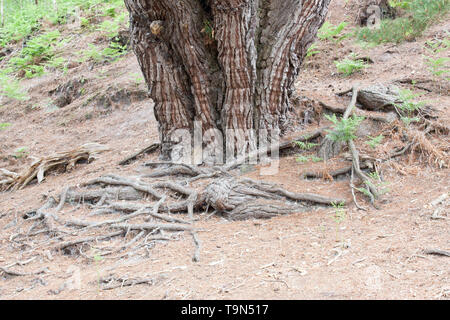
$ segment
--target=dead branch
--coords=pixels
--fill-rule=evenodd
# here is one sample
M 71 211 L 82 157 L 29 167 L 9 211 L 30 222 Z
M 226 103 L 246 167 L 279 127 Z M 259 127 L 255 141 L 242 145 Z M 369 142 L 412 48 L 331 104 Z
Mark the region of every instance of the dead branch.
M 64 152 L 59 152 L 47 157 L 41 158 L 33 162 L 29 167 L 19 174 L 12 173 L 4 169 L 0 171 L 0 191 L 13 191 L 22 189 L 32 182 L 35 178 L 39 184 L 44 180 L 44 175 L 50 171 L 62 168 L 66 171 L 71 169 L 80 161 L 89 161 L 95 158 L 100 153 L 109 150 L 108 148 L 102 145 L 93 143 L 89 143 L 81 146 L 79 148 Z
M 68 247 L 69 247 L 83 243 L 86 243 L 94 241 L 101 241 L 103 240 L 112 238 L 124 234 L 124 233 L 123 229 L 122 231 L 118 231 L 101 236 L 94 236 L 82 238 L 64 242 L 57 245 L 57 246 L 53 247 L 54 250 L 62 250 Z
M 5 274 L 12 276 L 25 276 L 36 275 L 44 273 L 45 273 L 49 270 L 47 268 L 43 268 L 39 270 L 38 271 L 25 273 L 11 270 L 7 268 L 1 267 L 0 268 L 0 272 L 2 272 Z
M 124 166 L 122 165 L 127 165 L 134 161 L 140 156 L 144 154 L 150 154 L 160 149 L 160 145 L 159 143 L 155 143 L 151 145 L 139 151 L 140 152 L 135 153 L 119 162 L 119 165 Z
M 438 249 L 428 249 L 424 250 L 424 253 L 430 255 L 437 255 L 450 257 L 450 252 Z
M 113 277 L 100 279 L 100 283 L 104 284 L 101 289 L 104 290 L 111 290 L 119 288 L 128 287 L 143 284 L 147 284 L 151 286 L 155 284 L 156 282 L 165 278 L 164 276 L 160 276 L 156 279 L 152 278 L 117 278 L 117 279 Z

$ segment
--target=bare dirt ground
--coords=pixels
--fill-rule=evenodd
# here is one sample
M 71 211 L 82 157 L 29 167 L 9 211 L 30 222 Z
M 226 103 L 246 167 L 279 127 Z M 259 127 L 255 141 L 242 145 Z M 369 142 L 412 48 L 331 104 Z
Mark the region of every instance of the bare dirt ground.
M 119 259 L 95 258 L 95 248 L 86 245 L 84 254 L 68 256 L 39 247 L 33 250 L 15 247 L 9 238 L 21 228 L 28 229 L 32 224 L 22 219 L 23 214 L 43 205 L 43 195 L 59 194 L 65 186 L 73 186 L 107 173 L 132 174 L 137 172 L 145 161 L 156 159 L 158 155 L 146 156 L 125 167 L 117 165 L 123 158 L 159 140 L 151 101 L 142 97 L 146 86 L 136 78 L 140 71 L 135 57 L 131 52 L 118 62 L 91 69 L 83 64 L 70 69 L 67 75 L 57 73 L 26 81 L 31 97 L 30 101 L 5 105 L 0 111 L 0 122 L 9 122 L 13 125 L 0 132 L 0 167 L 18 171 L 32 161 L 31 156 L 40 157 L 91 142 L 101 143 L 111 148 L 89 164 L 78 164 L 71 172 L 49 175 L 40 185 L 34 184 L 20 191 L 0 193 L 0 267 L 35 257 L 31 262 L 13 269 L 25 273 L 47 268 L 44 274 L 21 276 L 0 275 L 0 299 L 450 299 L 450 270 L 448 257 L 423 254 L 424 249 L 450 250 L 450 230 L 449 201 L 439 204 L 441 219 L 435 220 L 430 218 L 436 208 L 429 205 L 433 200 L 449 192 L 450 170 L 446 168 L 440 170 L 401 159 L 383 166 L 384 180 L 388 182 L 389 192 L 383 196 L 380 209 L 359 210 L 353 205 L 348 180 L 326 181 L 301 179 L 302 172 L 320 169 L 323 163 L 297 163 L 294 154 L 281 159 L 279 174 L 272 176 L 260 176 L 258 169 L 244 174 L 248 177 L 276 182 L 291 191 L 314 192 L 325 195 L 344 197 L 348 203 L 344 220 L 336 222 L 334 208 L 322 208 L 267 220 L 229 221 L 217 216 L 195 215 L 201 245 L 200 262 L 192 262 L 194 246 L 190 235 L 180 234 L 178 241 L 159 242 L 145 255 L 126 255 Z M 424 42 L 450 30 L 450 20 L 444 20 L 427 30 L 423 37 L 414 42 L 364 49 L 348 39 L 339 44 L 320 43 L 318 47 L 321 52 L 305 64 L 297 84 L 299 94 L 343 107 L 349 101 L 336 97 L 335 93 L 351 88 L 355 84 L 391 83 L 404 78 L 431 79 L 422 58 Z M 369 57 L 374 61 L 369 68 L 348 78 L 338 76 L 333 61 L 352 52 Z M 49 92 L 73 79 L 83 79 L 83 95 L 62 108 L 54 107 Z M 439 112 L 440 117 L 446 124 L 450 121 L 448 83 L 440 92 L 423 90 L 421 99 L 429 101 Z M 98 280 L 109 275 L 125 278 L 151 278 L 153 283 L 106 290 L 99 289 Z M 332 1 L 329 22 L 336 24 L 344 20 L 351 21 L 353 16 L 342 1 Z M 26 147 L 27 154 L 17 159 L 11 156 L 20 147 Z M 87 35 L 71 44 L 73 50 L 84 41 L 93 41 Z M 60 215 L 71 215 L 70 208 L 64 208 Z M 73 286 L 74 279 L 81 281 Z

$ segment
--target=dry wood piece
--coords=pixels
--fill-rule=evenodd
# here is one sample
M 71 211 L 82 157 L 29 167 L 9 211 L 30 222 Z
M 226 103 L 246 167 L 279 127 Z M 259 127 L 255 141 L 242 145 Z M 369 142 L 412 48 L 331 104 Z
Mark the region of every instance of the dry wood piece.
M 357 100 L 361 105 L 364 109 L 373 110 L 393 110 L 393 103 L 401 103 L 398 96 L 399 92 L 398 88 L 394 86 L 386 86 L 379 84 L 377 84 L 372 86 L 359 90 Z
M 65 171 L 67 171 L 74 167 L 77 162 L 82 161 L 90 161 L 96 157 L 100 153 L 110 149 L 102 145 L 94 143 L 89 143 L 72 150 L 64 152 L 59 152 L 47 157 L 36 160 L 29 167 L 19 174 L 10 172 L 4 169 L 0 170 L 0 191 L 5 191 L 9 190 L 13 191 L 22 189 L 35 179 L 40 183 L 42 182 L 46 173 L 61 168 Z
M 437 255 L 450 257 L 450 252 L 438 249 L 427 249 L 423 251 L 425 252 L 423 253 L 431 255 Z
M 25 272 L 27 273 L 15 271 L 4 267 L 0 267 L 0 272 L 2 272 L 5 274 L 12 276 L 26 276 L 42 274 L 47 272 L 47 268 L 43 268 L 37 271 L 33 272 Z
M 101 289 L 104 290 L 112 290 L 118 288 L 133 286 L 137 285 L 146 284 L 151 286 L 155 284 L 160 281 L 164 280 L 166 276 L 160 276 L 156 278 L 130 278 L 122 277 L 116 278 L 113 276 L 111 276 L 107 278 L 102 278 L 101 277 L 100 282 L 102 285 Z
M 53 249 L 58 250 L 62 250 L 68 247 L 83 243 L 85 243 L 93 241 L 99 241 L 112 238 L 124 234 L 124 231 L 118 231 L 102 236 L 95 236 L 87 237 L 70 241 L 68 241 L 61 243 L 53 248 Z
M 160 146 L 160 144 L 159 143 L 155 143 L 151 145 L 130 156 L 119 162 L 119 165 L 125 165 L 129 164 L 134 161 L 140 156 L 144 154 L 150 154 L 159 150 Z

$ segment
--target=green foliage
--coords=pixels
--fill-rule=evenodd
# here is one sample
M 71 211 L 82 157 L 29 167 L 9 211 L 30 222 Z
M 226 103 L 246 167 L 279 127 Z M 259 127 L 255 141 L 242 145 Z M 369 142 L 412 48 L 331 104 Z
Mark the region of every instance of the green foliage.
M 124 5 L 123 0 L 57 0 L 57 10 L 54 9 L 53 0 L 39 0 L 37 5 L 32 1 L 5 1 L 5 24 L 0 30 L 0 48 L 5 47 L 8 43 L 17 42 L 31 35 L 42 28 L 49 23 L 55 25 L 66 23 L 77 15 L 77 8 L 87 15 L 97 15 L 102 17 L 113 18 L 123 22 L 125 25 L 127 22 L 127 12 L 122 10 L 122 16 L 118 16 L 119 8 L 123 8 Z M 89 25 L 89 19 L 80 17 L 82 27 Z
M 305 156 L 300 156 L 296 158 L 297 163 L 298 162 L 305 163 L 309 161 L 309 158 Z
M 403 122 L 408 126 L 413 122 L 418 122 L 419 118 L 413 116 L 424 107 L 426 102 L 415 102 L 414 99 L 421 95 L 416 94 L 411 91 L 407 89 L 404 89 L 399 91 L 399 97 L 400 103 L 394 103 L 395 108 L 400 115 Z
M 317 143 L 304 142 L 300 141 L 294 141 L 294 142 L 300 149 L 305 150 L 309 150 L 314 147 L 318 145 Z
M 299 141 L 294 141 L 295 144 L 302 150 L 307 151 L 319 145 L 316 143 L 307 142 Z M 310 161 L 315 162 L 319 162 L 323 160 L 324 159 L 314 156 L 307 156 L 309 157 L 303 156 L 298 156 L 296 159 L 297 163 L 298 162 L 304 163 Z
M 366 141 L 366 145 L 367 144 L 373 149 L 374 149 L 381 143 L 384 138 L 384 136 L 382 135 L 380 135 L 376 137 L 372 137 L 368 136 L 369 140 L 370 141 Z
M 55 30 L 37 36 L 27 41 L 25 45 L 18 56 L 10 58 L 9 65 L 14 72 L 23 72 L 24 76 L 30 78 L 44 74 L 45 66 L 60 67 L 64 63 L 64 59 L 59 57 L 55 57 L 56 47 L 61 44 L 57 41 L 60 36 L 59 30 Z
M 426 63 L 428 67 L 428 69 L 435 77 L 445 77 L 446 81 L 447 80 L 450 81 L 450 77 L 446 77 L 445 76 L 445 75 L 450 74 L 450 67 L 449 69 L 450 58 L 446 57 L 433 58 L 431 57 L 426 57 Z
M 313 44 L 309 47 L 307 51 L 306 58 L 312 57 L 313 56 L 321 52 L 318 50 L 317 49 L 317 44 L 315 43 Z
M 143 75 L 140 73 L 133 72 L 135 73 L 130 73 L 129 75 L 133 81 L 136 86 L 138 86 L 143 83 L 145 82 Z
M 205 34 L 207 34 L 210 39 L 214 39 L 214 32 L 213 23 L 210 21 L 206 19 L 204 21 L 204 26 L 202 30 Z
M 297 162 L 304 163 L 311 161 L 314 162 L 319 162 L 323 161 L 323 159 L 319 157 L 313 156 L 298 156 L 296 159 Z
M 347 213 L 345 207 L 345 203 L 341 203 L 331 202 L 332 207 L 333 205 L 334 213 L 332 217 L 336 225 L 336 241 L 339 241 L 339 235 L 340 233 L 339 228 L 341 224 L 345 221 L 347 217 Z M 343 243 L 343 239 L 341 239 L 342 244 Z
M 446 37 L 445 39 L 441 40 L 437 39 L 432 41 L 426 41 L 425 48 L 429 54 L 424 56 L 425 62 L 431 74 L 437 78 L 443 78 L 450 82 L 450 77 L 446 75 L 450 74 L 450 57 L 437 57 L 438 54 L 444 51 L 449 51 L 450 47 L 450 37 Z
M 443 17 L 450 9 L 450 0 L 411 0 L 409 1 L 390 1 L 395 6 L 400 7 L 407 11 L 409 15 L 405 15 L 396 19 L 390 19 L 382 20 L 379 28 L 372 29 L 365 27 L 356 31 L 357 40 L 371 42 L 378 44 L 389 42 L 398 43 L 407 40 L 412 40 L 421 35 L 427 26 Z
M 348 24 L 347 22 L 341 22 L 339 25 L 335 26 L 330 23 L 326 21 L 319 30 L 318 33 L 318 38 L 321 40 L 325 40 L 330 41 L 330 40 L 337 43 L 341 41 L 347 37 L 351 35 L 350 34 L 346 34 L 340 35 L 341 33 Z
M 341 202 L 342 203 L 331 202 L 333 203 L 331 203 L 335 211 L 334 214 L 333 218 L 336 223 L 339 224 L 346 220 L 346 215 L 345 204 Z
M 12 99 L 19 100 L 26 100 L 27 98 L 26 92 L 22 89 L 20 88 L 20 84 L 18 80 L 15 78 L 7 74 L 5 70 L 4 70 L 0 72 L 0 98 L 4 96 L 5 97 Z
M 364 117 L 360 117 L 355 115 L 346 119 L 342 118 L 338 120 L 335 114 L 331 115 L 333 116 L 325 115 L 325 117 L 334 124 L 333 130 L 327 130 L 328 134 L 327 137 L 333 141 L 347 142 L 356 138 L 356 132 L 360 124 L 364 119 Z
M 15 152 L 12 156 L 17 159 L 18 159 L 22 158 L 28 154 L 28 153 L 26 149 L 26 147 L 20 147 L 15 150 Z
M 345 76 L 349 76 L 353 74 L 355 72 L 363 69 L 367 67 L 368 66 L 366 62 L 365 61 L 361 59 L 357 59 L 353 56 L 340 61 L 335 61 L 335 63 L 338 73 L 342 74 Z
M 0 130 L 4 130 L 12 125 L 10 124 L 12 123 L 0 123 Z
M 409 9 L 411 5 L 412 0 L 404 0 L 406 1 L 398 0 L 390 0 L 389 3 L 391 7 L 396 8 Z
M 88 49 L 82 50 L 77 54 L 81 55 L 79 62 L 93 61 L 98 63 L 105 62 L 115 62 L 118 58 L 126 53 L 127 47 L 126 45 L 123 46 L 116 42 L 112 42 L 109 46 L 101 50 L 93 44 L 88 44 Z
M 106 34 L 108 38 L 113 39 L 117 37 L 120 29 L 124 29 L 128 28 L 128 13 L 124 11 L 121 14 L 117 15 L 115 12 L 112 17 L 115 18 L 111 20 L 109 19 L 105 20 L 98 26 L 97 31 L 101 31 L 102 33 Z M 110 10 L 114 9 L 114 12 L 118 9 L 114 7 Z

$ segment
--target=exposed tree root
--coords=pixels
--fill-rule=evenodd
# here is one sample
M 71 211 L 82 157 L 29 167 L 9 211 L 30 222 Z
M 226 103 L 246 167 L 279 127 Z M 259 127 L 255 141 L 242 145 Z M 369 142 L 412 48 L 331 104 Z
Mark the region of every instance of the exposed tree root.
M 254 151 L 249 154 L 230 162 L 223 166 L 223 170 L 227 171 L 231 170 L 247 162 L 251 159 L 257 160 L 277 152 L 291 148 L 295 146 L 295 141 L 303 142 L 311 140 L 321 136 L 327 127 L 323 127 L 310 132 L 308 132 L 300 136 L 285 142 L 277 143 L 265 148 L 259 149 Z
M 155 241 L 166 241 L 177 238 L 180 233 L 190 234 L 194 244 L 193 261 L 199 261 L 200 257 L 201 244 L 195 225 L 194 212 L 203 212 L 205 207 L 214 209 L 216 213 L 233 220 L 260 218 L 269 218 L 279 215 L 303 211 L 312 205 L 330 205 L 336 202 L 344 202 L 344 199 L 331 198 L 315 194 L 291 192 L 271 183 L 236 178 L 222 168 L 197 167 L 163 162 L 146 164 L 149 166 L 166 166 L 162 169 L 155 169 L 154 175 L 160 177 L 165 173 L 173 178 L 169 180 L 155 179 L 152 174 L 124 177 L 111 174 L 105 175 L 76 187 L 66 187 L 58 197 L 49 197 L 42 207 L 22 216 L 32 224 L 27 233 L 15 235 L 11 241 L 21 242 L 33 237 L 40 239 L 43 234 L 48 235 L 43 241 L 48 248 L 68 254 L 82 253 L 88 246 L 103 254 L 123 254 L 123 252 L 138 252 L 150 249 Z M 75 207 L 70 217 L 63 213 L 67 205 Z M 193 186 L 198 177 L 207 180 Z M 186 218 L 174 215 L 174 213 L 187 214 Z M 82 208 L 89 209 L 88 213 Z M 39 243 L 38 239 L 32 243 Z
M 332 178 L 336 178 L 342 175 L 346 175 L 351 173 L 353 165 L 349 165 L 332 171 L 323 172 L 307 172 L 303 173 L 303 177 L 306 179 L 321 179 L 328 178 L 331 176 Z M 360 164 L 362 170 L 363 169 L 369 168 L 369 167 L 365 162 Z
M 364 118 L 385 123 L 391 123 L 397 119 L 399 118 L 395 112 L 379 112 L 363 110 L 359 108 L 355 107 L 354 113 L 358 116 L 363 116 Z M 325 102 L 319 101 L 320 105 L 324 108 L 334 113 L 342 114 L 345 112 L 346 108 L 336 106 L 332 106 L 325 103 Z

